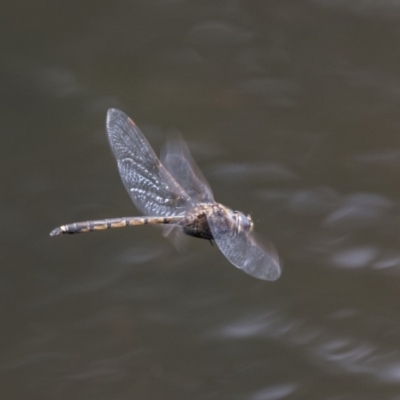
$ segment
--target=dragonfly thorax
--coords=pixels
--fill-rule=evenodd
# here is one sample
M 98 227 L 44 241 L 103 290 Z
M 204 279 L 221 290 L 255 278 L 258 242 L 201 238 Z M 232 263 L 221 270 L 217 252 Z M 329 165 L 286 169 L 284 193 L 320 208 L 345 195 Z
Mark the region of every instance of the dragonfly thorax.
M 216 211 L 218 207 L 218 203 L 199 203 L 186 211 L 185 220 L 183 224 L 183 232 L 188 235 L 209 240 L 214 239 L 210 229 L 208 221 L 208 217 Z
M 185 220 L 183 224 L 183 230 L 185 234 L 210 240 L 215 238 L 209 225 L 210 220 L 216 229 L 221 233 L 232 231 L 237 233 L 244 232 L 251 232 L 253 229 L 253 223 L 251 218 L 238 211 L 234 211 L 218 203 L 200 203 L 186 211 Z

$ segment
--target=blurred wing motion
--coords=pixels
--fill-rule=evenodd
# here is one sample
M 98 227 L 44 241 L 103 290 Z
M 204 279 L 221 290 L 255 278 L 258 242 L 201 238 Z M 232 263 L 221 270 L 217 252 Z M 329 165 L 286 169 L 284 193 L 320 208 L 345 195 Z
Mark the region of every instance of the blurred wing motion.
M 260 244 L 256 241 L 254 234 L 249 232 L 243 231 L 238 232 L 228 227 L 226 221 L 223 221 L 224 218 L 216 214 L 208 216 L 208 222 L 215 241 L 217 245 L 226 258 L 235 266 L 250 275 L 256 278 L 271 281 L 277 280 L 281 274 L 281 269 L 276 252 L 272 250 L 268 251 L 262 248 Z
M 169 172 L 164 168 L 141 131 L 129 117 L 121 111 L 116 109 L 109 109 L 107 116 L 107 131 L 110 144 L 118 165 L 119 172 L 124 185 L 136 207 L 145 215 L 160 216 L 182 215 L 187 208 L 190 197 Z
M 214 202 L 213 194 L 209 184 L 192 157 L 186 144 L 180 135 L 177 135 L 169 140 L 163 149 L 161 155 L 162 163 L 165 167 L 186 192 L 195 203 L 206 202 Z

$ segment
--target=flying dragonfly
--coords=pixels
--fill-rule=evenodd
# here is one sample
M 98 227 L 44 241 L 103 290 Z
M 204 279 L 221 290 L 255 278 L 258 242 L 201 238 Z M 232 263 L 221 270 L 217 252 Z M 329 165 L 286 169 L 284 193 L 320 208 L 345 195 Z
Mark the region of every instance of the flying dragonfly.
M 233 265 L 256 278 L 273 281 L 280 277 L 281 269 L 278 258 L 273 251 L 264 249 L 255 238 L 253 231 L 254 224 L 250 216 L 238 211 L 234 211 L 215 201 L 210 187 L 191 155 L 186 145 L 182 140 L 167 150 L 162 158 L 163 162 L 159 160 L 152 148 L 136 124 L 122 111 L 115 109 L 108 109 L 106 127 L 111 148 L 116 159 L 122 181 L 131 199 L 139 211 L 143 213 L 145 217 L 125 217 L 72 223 L 58 227 L 51 232 L 50 237 L 65 234 L 73 234 L 122 227 L 151 224 L 169 225 L 180 228 L 185 234 L 215 242 L 223 254 Z

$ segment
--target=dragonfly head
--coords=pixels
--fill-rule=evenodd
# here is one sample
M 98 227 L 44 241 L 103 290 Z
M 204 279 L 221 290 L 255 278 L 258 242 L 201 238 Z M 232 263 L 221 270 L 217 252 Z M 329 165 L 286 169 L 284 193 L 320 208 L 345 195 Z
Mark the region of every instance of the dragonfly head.
M 236 226 L 237 232 L 245 231 L 246 232 L 251 232 L 253 229 L 254 225 L 252 219 L 250 215 L 245 216 L 242 212 L 236 211 L 232 212 L 234 213 L 236 221 Z

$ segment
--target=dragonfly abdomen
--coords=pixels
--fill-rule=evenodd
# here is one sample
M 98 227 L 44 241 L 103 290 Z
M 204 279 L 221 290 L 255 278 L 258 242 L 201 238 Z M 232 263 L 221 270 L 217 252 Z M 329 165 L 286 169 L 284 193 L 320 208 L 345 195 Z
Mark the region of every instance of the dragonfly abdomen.
M 114 228 L 118 228 L 130 226 L 164 224 L 179 224 L 183 221 L 184 217 L 174 216 L 176 217 L 125 217 L 119 218 L 98 220 L 90 221 L 78 222 L 61 226 L 53 230 L 50 234 L 50 236 L 56 236 L 64 234 L 72 234 L 83 233 Z

